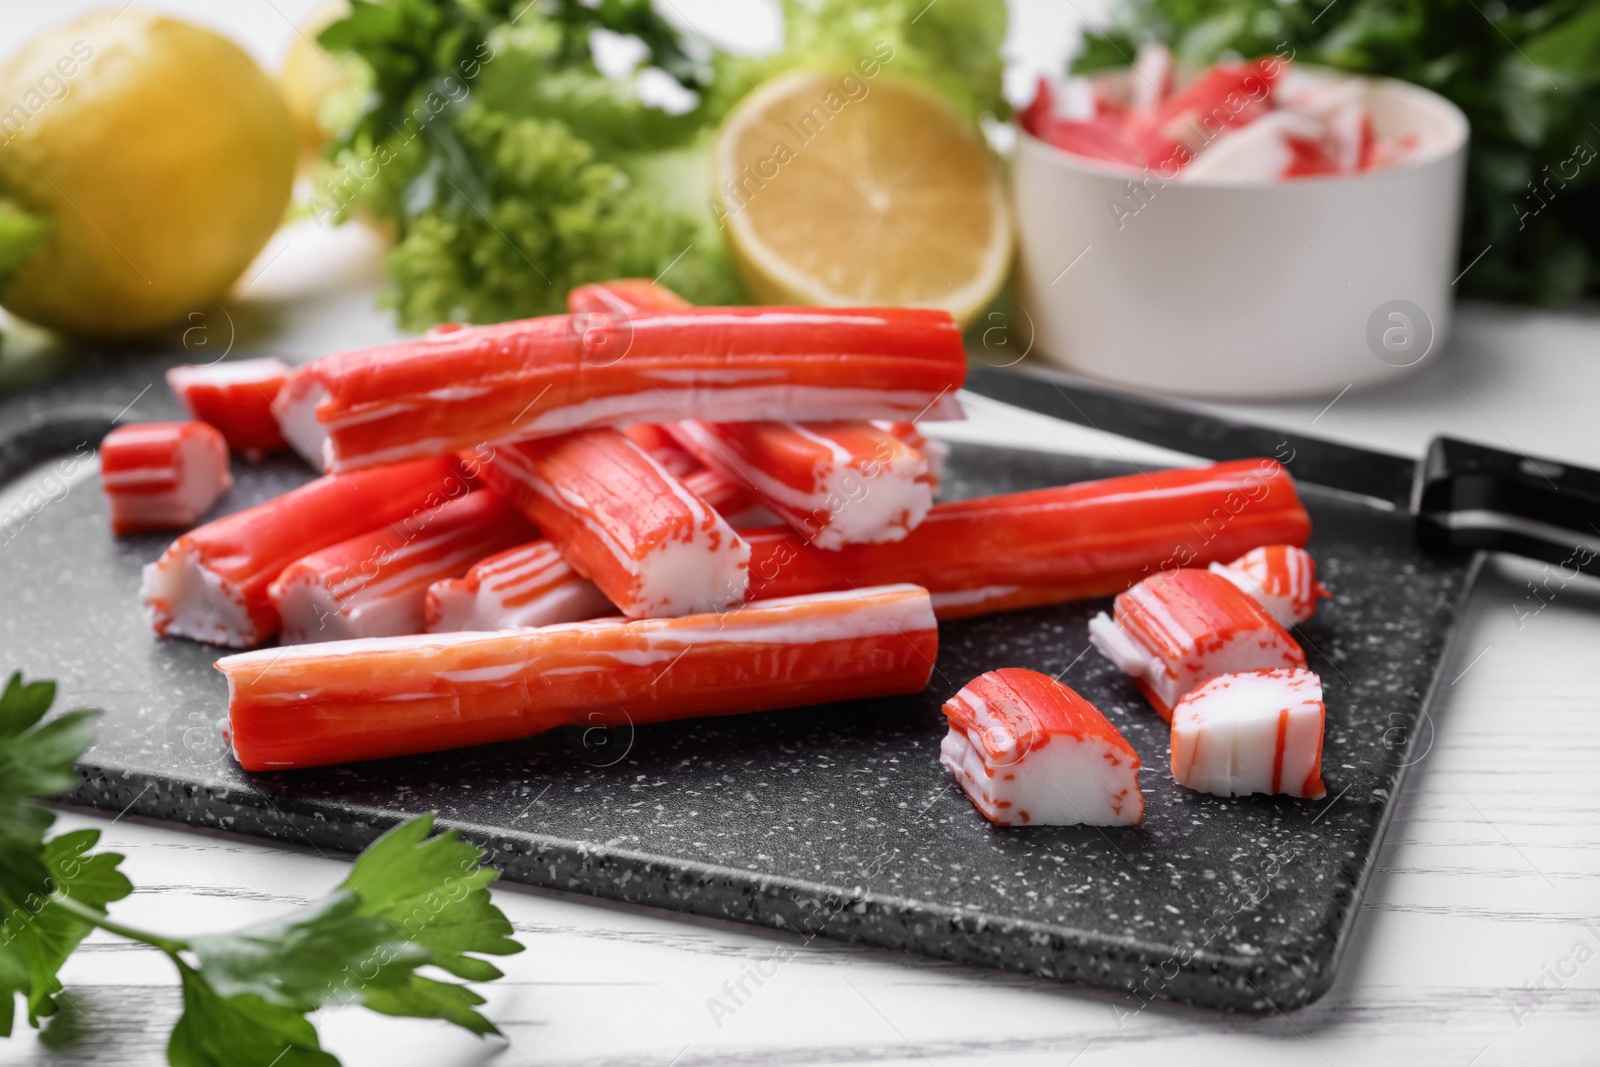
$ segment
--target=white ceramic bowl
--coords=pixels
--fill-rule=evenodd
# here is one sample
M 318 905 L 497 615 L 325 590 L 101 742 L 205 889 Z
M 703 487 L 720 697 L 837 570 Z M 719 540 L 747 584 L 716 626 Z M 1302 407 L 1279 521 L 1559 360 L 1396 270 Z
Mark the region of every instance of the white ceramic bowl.
M 1438 355 L 1449 332 L 1468 130 L 1466 117 L 1450 102 L 1422 88 L 1390 79 L 1374 79 L 1366 99 L 1377 137 L 1417 136 L 1417 148 L 1401 165 L 1356 175 L 1249 184 L 1212 181 L 1152 183 L 1135 198 L 1131 172 L 1067 153 L 1021 131 L 1012 171 L 1020 237 L 1017 305 L 1032 324 L 1035 353 L 1080 373 L 1127 386 L 1198 397 L 1249 399 L 1323 394 L 1390 378 Z

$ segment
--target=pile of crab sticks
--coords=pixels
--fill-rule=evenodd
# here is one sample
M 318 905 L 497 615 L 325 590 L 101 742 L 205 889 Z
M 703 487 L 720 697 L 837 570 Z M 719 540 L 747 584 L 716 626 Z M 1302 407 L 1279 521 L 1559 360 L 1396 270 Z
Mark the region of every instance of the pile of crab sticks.
M 1270 460 L 1246 460 L 936 504 L 946 449 L 918 423 L 959 417 L 966 358 L 957 324 L 942 310 L 694 307 L 650 281 L 626 280 L 574 290 L 571 314 L 483 327 L 443 326 L 414 341 L 327 356 L 292 369 L 273 359 L 174 369 L 168 382 L 196 421 L 121 425 L 101 444 L 102 480 L 114 531 L 186 530 L 144 572 L 142 595 L 157 634 L 250 651 L 224 656 L 232 749 L 246 771 L 286 769 L 405 755 L 516 739 L 620 710 L 635 724 L 924 691 L 938 650 L 938 620 L 1116 594 L 1114 615 L 1095 619 L 1090 637 L 1172 724 L 1172 773 L 1181 784 L 1210 793 L 1320 793 L 1321 688 L 1287 629 L 1324 595 L 1303 550 L 1311 526 L 1287 471 Z M 1056 680 L 1013 668 L 984 674 L 951 699 L 941 758 L 986 817 L 996 823 L 1138 823 L 1143 813 L 1136 753 L 1094 705 Z M 230 486 L 229 448 L 255 455 L 292 447 L 323 474 L 276 498 L 190 529 Z

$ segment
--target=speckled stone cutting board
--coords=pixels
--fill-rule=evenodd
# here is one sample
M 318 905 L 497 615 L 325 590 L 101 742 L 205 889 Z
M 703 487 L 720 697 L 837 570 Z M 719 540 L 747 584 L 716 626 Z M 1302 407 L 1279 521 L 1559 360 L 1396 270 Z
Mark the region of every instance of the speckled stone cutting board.
M 313 771 L 245 775 L 219 738 L 226 689 L 210 647 L 153 638 L 137 602 L 140 569 L 164 548 L 165 537 L 111 538 L 90 464 L 35 466 L 46 452 L 92 443 L 153 367 L 125 364 L 115 372 L 0 402 L 1 542 L 0 666 L 60 680 L 59 705 L 105 708 L 75 799 L 100 807 L 354 851 L 405 815 L 431 810 L 489 849 L 493 863 L 517 881 L 1126 991 L 1131 1006 L 1156 997 L 1245 1012 L 1288 1010 L 1313 1000 L 1331 984 L 1407 764 L 1432 741 L 1425 712 L 1474 561 L 1423 556 L 1414 545 L 1406 518 L 1303 487 L 1316 529 L 1310 546 L 1336 595 L 1298 635 L 1327 690 L 1326 799 L 1216 798 L 1180 790 L 1169 777 L 1166 728 L 1126 680 L 1086 644 L 1086 622 L 1104 600 L 943 624 L 934 681 L 924 695 L 664 725 L 547 735 L 526 742 Z M 978 673 L 1005 665 L 1058 674 L 1102 708 L 1142 756 L 1147 819 L 1139 828 L 991 828 L 937 764 L 943 700 Z M 958 445 L 944 492 L 950 498 L 1017 490 L 1121 473 L 1125 466 L 1036 453 Z M 249 506 L 310 477 L 295 461 L 234 462 L 237 483 L 218 511 Z M 146 419 L 174 415 L 158 384 L 132 414 Z

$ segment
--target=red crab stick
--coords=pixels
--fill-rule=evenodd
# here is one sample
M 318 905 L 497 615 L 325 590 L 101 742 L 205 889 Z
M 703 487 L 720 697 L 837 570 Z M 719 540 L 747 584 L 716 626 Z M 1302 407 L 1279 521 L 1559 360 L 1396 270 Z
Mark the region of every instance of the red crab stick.
M 1221 576 L 1198 569 L 1182 569 L 1152 576 L 1119 595 L 1114 602 L 1114 618 L 1102 613 L 1089 622 L 1090 641 L 1099 651 L 1132 678 L 1162 718 L 1170 722 L 1175 703 L 1198 685 L 1225 673 L 1306 665 L 1304 654 L 1292 637 L 1253 599 Z
M 947 312 L 927 309 L 733 307 L 642 310 L 607 330 L 565 315 L 480 327 L 439 328 L 419 340 L 322 357 L 298 370 L 276 403 L 280 420 L 312 437 L 325 434 L 320 450 L 329 469 L 348 470 L 458 451 L 484 442 L 543 437 L 589 427 L 698 418 L 734 420 L 870 418 L 904 420 L 962 417 L 956 394 L 965 378 L 965 358 L 958 327 Z
M 491 634 L 465 632 L 303 645 L 223 657 L 216 665 L 227 677 L 232 745 L 243 768 L 252 771 L 323 765 L 512 740 L 564 725 L 589 725 L 592 714 L 622 714 L 633 724 L 764 710 L 919 691 L 926 686 L 937 651 L 937 629 L 926 592 L 918 587 L 898 586 L 768 602 L 725 613 L 639 621 L 613 619 Z
M 307 555 L 286 567 L 268 589 L 282 620 L 282 640 L 287 643 L 424 633 L 426 592 L 436 580 L 458 577 L 483 556 L 529 540 L 536 532 L 524 517 L 490 491 L 477 491 Z
M 935 505 L 923 523 L 898 544 L 852 545 L 836 552 L 818 551 L 788 527 L 740 531 L 751 545 L 750 592 L 751 599 L 894 582 L 912 582 L 930 589 L 939 618 L 953 618 L 1117 593 L 1157 568 L 1230 559 L 1263 543 L 1304 543 L 1311 526 L 1286 470 L 1270 460 L 1243 460 L 1200 468 L 1163 471 Z
M 692 306 L 690 302 L 671 290 L 650 279 L 634 278 L 587 284 L 572 289 L 568 295 L 568 310 L 576 315 L 585 313 L 612 316 L 627 316 L 641 311 L 678 309 Z
M 426 631 L 431 633 L 534 627 L 614 615 L 615 609 L 594 584 L 576 573 L 549 541 L 537 540 L 489 557 L 473 565 L 463 577 L 440 580 L 429 587 L 425 601 Z
M 1270 545 L 1254 549 L 1228 564 L 1211 563 L 1208 569 L 1230 581 L 1251 596 L 1285 627 L 1308 620 L 1314 613 L 1318 599 L 1330 597 L 1330 591 L 1317 581 L 1315 561 L 1307 551 L 1291 545 Z
M 925 435 L 914 422 L 891 422 L 879 420 L 873 424 L 897 436 L 907 445 L 921 454 L 927 462 L 935 491 L 943 480 L 945 467 L 951 447 L 941 439 Z
M 719 610 L 745 599 L 750 548 L 709 504 L 618 431 L 598 428 L 554 439 L 501 445 L 482 466 L 481 480 L 530 517 L 579 574 L 590 579 L 624 613 L 633 617 L 653 617 Z
M 702 468 L 700 462 L 680 447 L 663 425 L 648 423 L 632 423 L 619 431 L 632 440 L 659 462 L 673 475 L 680 478 Z
M 205 422 L 148 422 L 118 426 L 105 436 L 100 446 L 101 483 L 107 502 L 113 533 L 120 534 L 153 530 L 185 529 L 198 520 L 232 484 L 227 443 L 216 429 Z
M 272 637 L 279 630 L 279 617 L 267 589 L 283 569 L 300 557 L 386 523 L 396 522 L 460 495 L 468 488 L 453 459 L 435 458 L 349 475 L 325 476 L 264 503 L 214 521 L 179 537 L 157 561 L 144 568 L 141 594 L 157 633 L 233 647 L 248 647 Z
M 898 436 L 868 421 L 812 423 L 772 422 L 715 423 L 689 420 L 667 427 L 681 445 L 702 463 L 734 483 L 748 485 L 753 495 L 816 547 L 831 550 L 850 544 L 900 541 L 925 518 L 932 503 L 934 480 L 926 460 Z
M 960 690 L 943 708 L 950 730 L 941 745 L 940 759 L 983 816 L 998 825 L 1135 825 L 1143 821 L 1143 802 L 1137 779 L 1141 764 L 1136 752 L 1096 707 L 1069 687 L 1048 676 L 1029 670 L 1009 668 L 985 673 Z
M 264 453 L 286 447 L 285 439 L 273 412 L 273 402 L 290 375 L 289 365 L 275 358 L 259 358 L 197 366 L 181 366 L 168 369 L 165 377 L 170 389 L 190 415 L 219 429 L 233 450 L 249 453 Z
M 775 524 L 782 521 L 749 493 L 745 485 L 710 469 L 699 468 L 682 477 L 683 485 L 699 496 L 734 528 Z
M 1183 697 L 1174 709 L 1171 738 L 1171 771 L 1177 782 L 1191 789 L 1222 796 L 1240 796 L 1258 793 L 1317 798 L 1327 793 L 1320 774 L 1325 715 L 1320 678 L 1304 669 L 1274 669 L 1228 674 L 1210 680 Z

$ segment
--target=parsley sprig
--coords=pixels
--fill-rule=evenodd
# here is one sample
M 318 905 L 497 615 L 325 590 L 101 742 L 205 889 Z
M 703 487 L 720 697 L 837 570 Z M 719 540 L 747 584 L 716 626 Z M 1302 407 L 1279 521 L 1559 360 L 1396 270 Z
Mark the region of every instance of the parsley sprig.
M 326 897 L 288 916 L 227 933 L 182 937 L 160 935 L 114 922 L 105 909 L 133 892 L 116 852 L 93 852 L 100 832 L 90 828 L 47 837 L 55 816 L 37 802 L 77 784 L 74 763 L 92 741 L 93 710 L 73 710 L 43 722 L 55 695 L 53 682 L 26 683 L 15 673 L 0 695 L 0 1034 L 10 1037 L 18 994 L 25 999 L 28 1022 L 34 1026 L 58 1010 L 59 969 L 88 933 L 97 928 L 156 948 L 172 959 L 181 979 L 183 1012 L 167 1044 L 168 1061 L 177 1067 L 337 1067 L 339 1060 L 322 1050 L 309 1014 L 321 1008 L 359 1005 L 388 1015 L 444 1019 L 480 1035 L 499 1032 L 477 1009 L 484 999 L 463 984 L 419 975 L 424 966 L 470 982 L 492 981 L 502 973 L 482 956 L 509 955 L 523 950 L 487 890 L 499 873 L 479 865 L 483 854 L 452 831 L 432 837 L 432 815 L 419 816 L 392 829 L 361 854 L 347 878 Z

